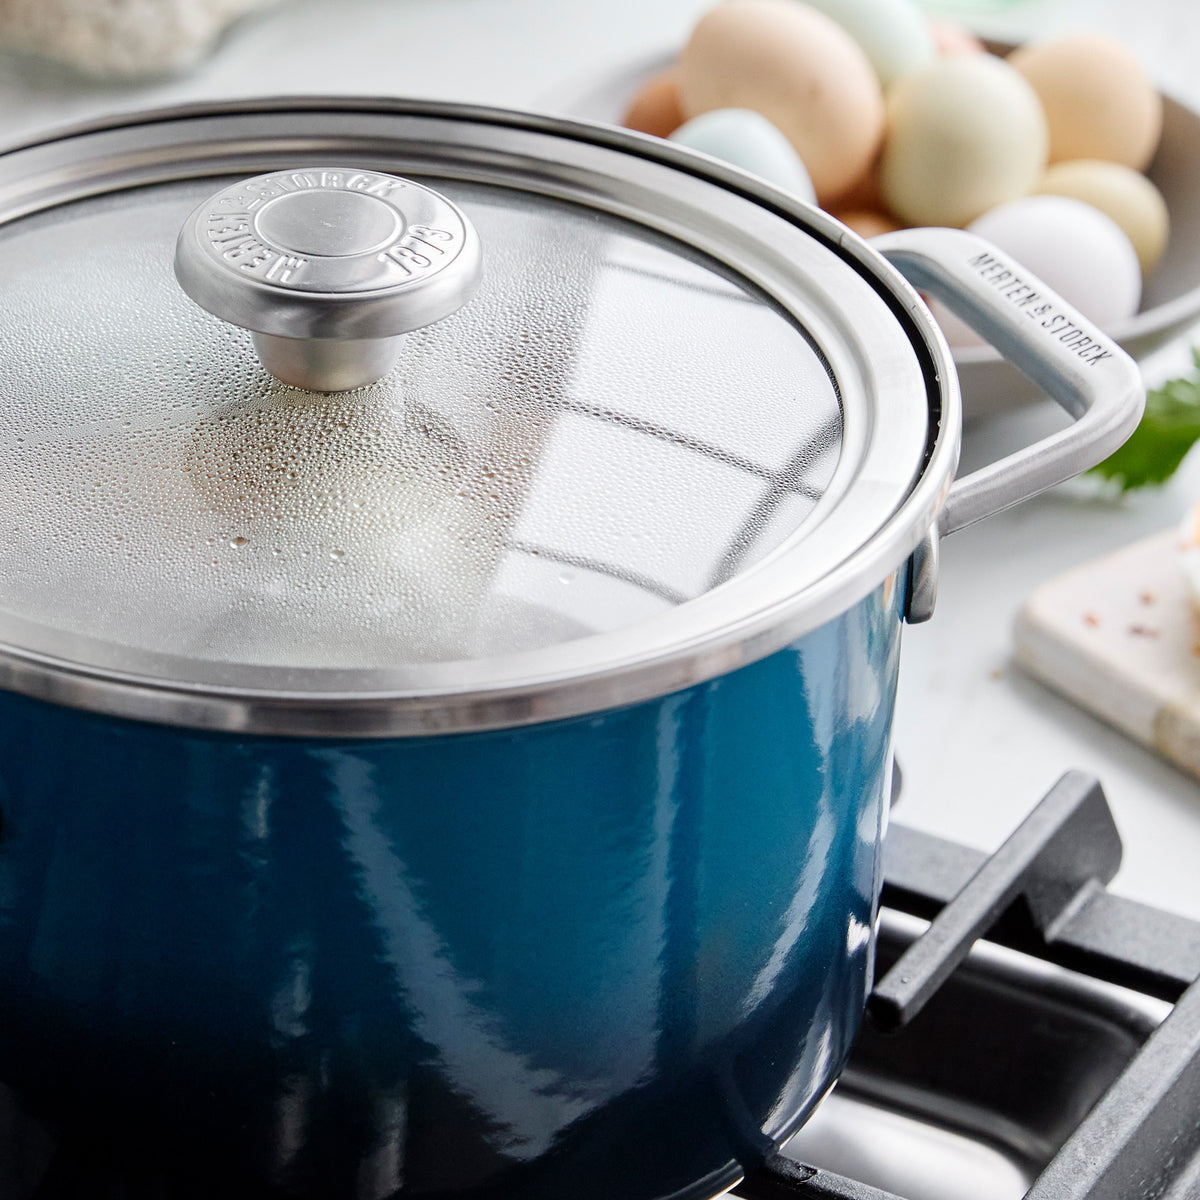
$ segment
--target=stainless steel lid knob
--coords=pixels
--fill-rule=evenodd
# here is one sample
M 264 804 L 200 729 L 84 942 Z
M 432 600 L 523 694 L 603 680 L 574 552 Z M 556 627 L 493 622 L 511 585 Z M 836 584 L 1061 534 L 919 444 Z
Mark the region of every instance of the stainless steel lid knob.
M 400 335 L 451 315 L 472 296 L 480 279 L 481 255 L 477 233 L 459 209 L 439 193 L 414 182 L 378 172 L 330 167 L 274 172 L 229 186 L 198 207 L 185 221 L 176 245 L 175 272 L 180 285 L 195 302 L 216 316 L 252 331 L 257 352 L 267 371 L 289 384 L 326 393 L 374 383 L 391 369 L 401 352 Z

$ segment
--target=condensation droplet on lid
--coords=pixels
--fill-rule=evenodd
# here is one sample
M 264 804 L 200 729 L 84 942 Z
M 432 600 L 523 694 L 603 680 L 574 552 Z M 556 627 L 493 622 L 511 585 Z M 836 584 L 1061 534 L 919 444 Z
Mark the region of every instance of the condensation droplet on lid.
M 236 536 L 230 540 L 230 545 L 235 548 L 240 548 L 248 543 L 248 539 L 243 536 Z

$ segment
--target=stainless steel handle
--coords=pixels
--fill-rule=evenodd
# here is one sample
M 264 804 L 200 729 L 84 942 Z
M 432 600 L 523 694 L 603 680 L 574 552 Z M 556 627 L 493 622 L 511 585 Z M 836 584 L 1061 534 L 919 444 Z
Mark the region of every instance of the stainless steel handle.
M 449 316 L 470 298 L 480 281 L 481 257 L 478 237 L 465 215 L 444 196 L 415 182 L 373 171 L 328 167 L 273 172 L 229 186 L 191 212 L 180 232 L 174 266 L 179 284 L 196 303 L 218 317 L 252 331 L 255 346 L 264 367 L 284 382 L 317 391 L 340 391 L 374 382 L 392 369 L 401 351 L 400 335 Z
M 916 287 L 938 298 L 1042 388 L 1076 420 L 1071 426 L 954 481 L 937 524 L 939 534 L 951 533 L 1039 493 L 1097 464 L 1121 445 L 1137 425 L 1144 407 L 1145 390 L 1136 364 L 1104 334 L 1009 257 L 981 239 L 958 229 L 925 228 L 898 232 L 873 239 L 872 244 Z

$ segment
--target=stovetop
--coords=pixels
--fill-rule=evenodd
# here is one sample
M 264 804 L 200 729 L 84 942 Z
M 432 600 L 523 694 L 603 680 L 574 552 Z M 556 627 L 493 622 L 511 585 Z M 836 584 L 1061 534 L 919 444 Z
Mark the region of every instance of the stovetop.
M 745 1200 L 1181 1200 L 1200 1196 L 1200 983 L 1200 923 L 1111 895 L 1104 889 L 1120 863 L 1121 846 L 1103 790 L 1091 777 L 1073 771 L 1064 776 L 1002 847 L 990 856 L 893 823 L 885 842 L 885 885 L 869 1018 L 845 1073 L 812 1120 L 776 1155 L 734 1189 Z M 19 1097 L 0 1087 L 0 1200 L 201 1200 L 186 1178 L 129 1178 L 97 1158 L 97 1148 L 64 1139 L 23 1109 Z
M 1120 863 L 1121 846 L 1104 794 L 1095 779 L 1074 771 L 1066 775 L 992 857 L 894 824 L 885 843 L 885 888 L 876 985 L 851 1065 L 815 1117 L 765 1169 L 738 1186 L 737 1194 L 751 1200 L 1177 1200 L 1200 1195 L 1200 984 L 1200 924 L 1105 892 Z
M 788 1156 L 910 1200 L 1020 1200 L 1098 1100 L 1111 1087 L 1171 1009 L 1164 1001 L 1080 975 L 1051 968 L 1027 955 L 981 944 L 902 1036 L 865 1032 L 852 1065 L 812 1121 L 788 1144 Z M 924 923 L 906 914 L 887 912 L 881 930 L 881 956 L 892 962 L 923 930 Z

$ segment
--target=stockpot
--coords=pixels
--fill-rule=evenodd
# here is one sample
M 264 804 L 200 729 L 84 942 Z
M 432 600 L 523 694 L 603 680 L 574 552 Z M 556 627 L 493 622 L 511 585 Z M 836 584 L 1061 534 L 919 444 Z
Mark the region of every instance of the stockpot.
M 702 156 L 633 134 L 537 116 L 441 104 L 318 99 L 182 108 L 73 129 L 9 149 L 0 167 L 0 431 L 6 463 L 0 509 L 0 1077 L 77 1146 L 203 1194 L 271 1196 L 704 1197 L 718 1193 L 798 1127 L 841 1070 L 869 987 L 901 625 L 931 613 L 939 537 L 1072 475 L 1113 451 L 1138 420 L 1142 390 L 1133 364 L 1101 334 L 999 252 L 958 230 L 912 230 L 866 244 L 824 214 Z M 1045 441 L 956 481 L 960 401 L 950 355 L 914 286 L 943 298 L 1058 400 L 1076 421 Z

